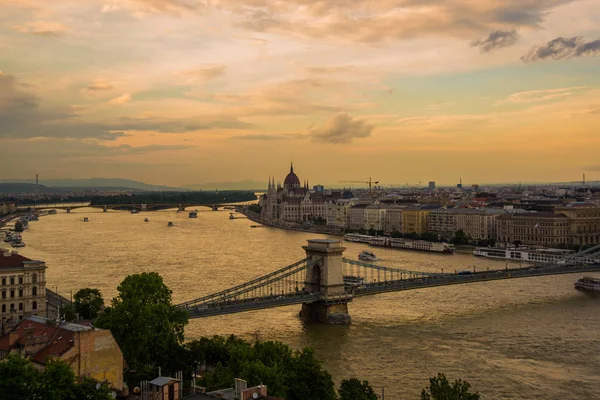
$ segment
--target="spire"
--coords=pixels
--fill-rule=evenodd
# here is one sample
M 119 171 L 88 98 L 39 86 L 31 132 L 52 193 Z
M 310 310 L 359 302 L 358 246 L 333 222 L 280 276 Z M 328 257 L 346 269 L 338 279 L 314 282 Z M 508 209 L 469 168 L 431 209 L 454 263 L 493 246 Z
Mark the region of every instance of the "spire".
M 291 173 L 295 172 L 293 170 L 293 162 L 291 162 L 290 173 Z

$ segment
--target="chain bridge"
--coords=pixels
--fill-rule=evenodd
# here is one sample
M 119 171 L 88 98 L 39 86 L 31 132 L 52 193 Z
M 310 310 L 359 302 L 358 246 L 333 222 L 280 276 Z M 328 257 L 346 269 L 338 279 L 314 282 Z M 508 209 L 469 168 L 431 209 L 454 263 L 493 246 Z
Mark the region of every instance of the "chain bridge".
M 351 319 L 348 312 L 348 303 L 357 297 L 381 293 L 496 280 L 600 271 L 600 245 L 569 256 L 553 264 L 536 265 L 519 268 L 479 271 L 462 271 L 458 273 L 437 273 L 397 269 L 343 258 L 344 248 L 339 240 L 323 239 L 308 240 L 308 246 L 303 246 L 307 257 L 283 268 L 245 283 L 199 298 L 177 305 L 188 311 L 190 318 L 199 318 L 297 304 L 302 306 L 300 316 L 308 320 L 338 324 L 349 323 Z

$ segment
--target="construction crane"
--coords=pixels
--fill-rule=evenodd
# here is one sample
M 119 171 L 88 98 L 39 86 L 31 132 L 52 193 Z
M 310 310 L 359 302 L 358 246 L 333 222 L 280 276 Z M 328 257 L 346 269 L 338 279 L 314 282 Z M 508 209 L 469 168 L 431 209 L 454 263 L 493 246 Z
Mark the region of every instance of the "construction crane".
M 364 183 L 368 184 L 369 188 L 369 192 L 373 191 L 372 190 L 372 184 L 378 185 L 379 181 L 373 181 L 372 182 L 371 177 L 367 178 L 370 180 L 366 181 L 358 181 L 360 180 L 352 181 L 340 181 L 340 183 Z

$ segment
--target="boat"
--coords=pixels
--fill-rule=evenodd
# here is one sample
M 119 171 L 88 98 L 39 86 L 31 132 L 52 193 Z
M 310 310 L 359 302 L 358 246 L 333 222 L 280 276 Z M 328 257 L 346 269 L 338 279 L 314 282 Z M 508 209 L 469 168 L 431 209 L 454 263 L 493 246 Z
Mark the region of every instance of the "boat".
M 251 225 L 251 228 L 258 228 L 261 226 L 259 225 Z
M 150 219 L 146 218 L 145 217 L 144 222 L 149 222 L 149 220 Z
M 229 217 L 230 221 L 231 220 L 235 219 L 235 216 L 231 213 Z
M 358 256 L 358 259 L 368 261 L 378 261 L 378 259 L 376 255 L 373 252 L 365 250 L 366 251 L 362 251 Z
M 173 223 L 170 221 L 169 221 L 167 226 L 171 227 L 172 225 L 173 227 Z
M 576 289 L 586 291 L 591 291 L 600 292 L 600 279 L 596 278 L 586 277 L 582 277 L 584 278 L 579 279 L 574 285 Z
M 25 243 L 21 242 L 14 242 L 10 245 L 14 248 L 16 248 L 25 247 Z
M 197 218 L 197 213 L 198 211 L 196 210 L 194 211 L 190 211 L 189 214 L 189 218 Z
M 531 263 L 558 263 L 570 255 L 575 254 L 572 250 L 548 248 L 529 248 L 525 246 L 519 247 L 508 247 L 504 248 L 482 247 L 478 247 L 473 251 L 473 255 L 482 257 L 502 259 L 514 261 L 521 261 Z
M 364 284 L 364 278 L 362 277 L 357 276 L 353 276 L 349 275 L 351 276 L 345 276 L 343 277 L 344 283 L 345 285 L 352 286 L 359 286 Z
M 131 210 L 131 214 L 135 214 L 140 213 L 140 211 L 136 209 L 132 209 L 134 210 Z
M 47 214 L 49 215 L 53 215 L 57 214 L 57 210 L 55 209 L 52 209 L 48 210 Z
M 83 222 L 88 222 L 89 221 L 88 217 L 84 217 Z
M 16 221 L 14 227 L 15 232 L 23 232 L 24 228 L 22 221 L 18 220 L 20 221 Z
M 353 242 L 364 243 L 369 243 L 372 238 L 373 240 L 373 237 L 371 236 L 359 234 L 351 233 L 344 235 L 343 239 L 347 241 Z
M 393 248 L 398 248 L 402 249 L 423 251 L 443 253 L 448 254 L 452 254 L 454 251 L 454 246 L 450 244 L 446 243 L 438 242 L 432 242 L 420 240 L 396 239 L 389 239 L 389 246 Z

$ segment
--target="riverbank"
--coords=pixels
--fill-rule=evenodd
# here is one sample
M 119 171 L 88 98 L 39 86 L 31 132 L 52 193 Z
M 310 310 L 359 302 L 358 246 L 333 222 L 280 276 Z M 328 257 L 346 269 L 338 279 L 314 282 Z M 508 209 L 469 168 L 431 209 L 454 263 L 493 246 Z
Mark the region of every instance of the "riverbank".
M 275 228 L 293 231 L 309 233 L 313 233 L 336 236 L 343 236 L 344 234 L 339 228 L 335 228 L 323 225 L 320 225 L 300 226 L 289 225 L 285 223 L 273 223 L 260 219 L 257 214 L 243 207 L 237 207 L 236 211 L 246 216 L 251 221 L 267 227 Z

